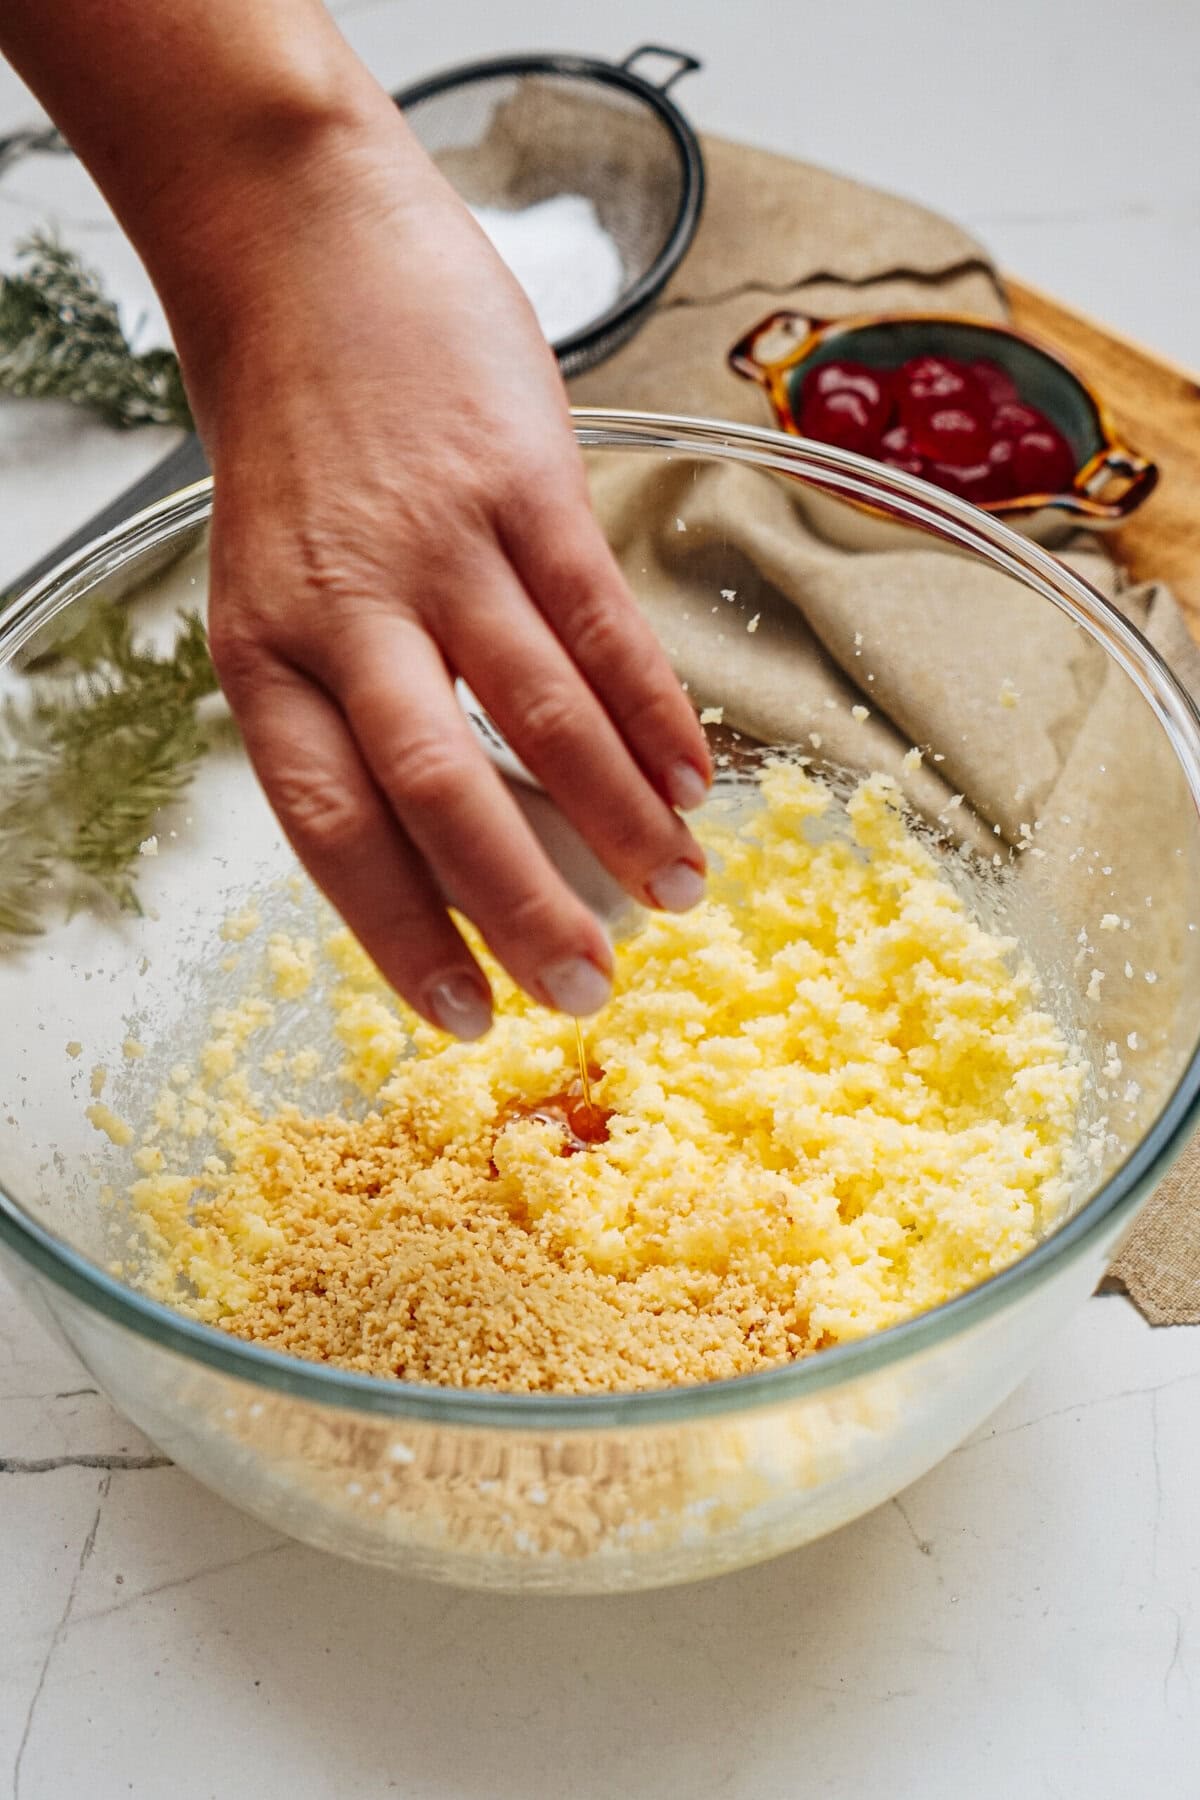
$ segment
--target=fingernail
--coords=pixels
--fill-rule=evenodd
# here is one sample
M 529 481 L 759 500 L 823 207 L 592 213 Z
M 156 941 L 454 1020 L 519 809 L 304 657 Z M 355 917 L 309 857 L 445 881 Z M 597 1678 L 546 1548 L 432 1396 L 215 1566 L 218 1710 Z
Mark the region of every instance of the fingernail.
M 490 995 L 481 982 L 466 974 L 454 973 L 435 983 L 428 991 L 428 1007 L 440 1027 L 462 1041 L 474 1041 L 485 1035 L 492 1025 L 492 1009 Z
M 702 804 L 709 792 L 709 784 L 696 766 L 690 762 L 682 761 L 675 764 L 668 773 L 666 780 L 668 798 L 672 806 L 684 811 L 693 809 Z
M 551 1004 L 560 1011 L 575 1016 L 589 1015 L 599 1010 L 611 996 L 611 980 L 597 965 L 584 957 L 574 957 L 552 965 L 541 972 L 541 984 Z
M 670 912 L 684 912 L 696 905 L 703 896 L 706 884 L 704 874 L 688 863 L 681 860 L 672 863 L 655 875 L 646 886 L 655 907 Z

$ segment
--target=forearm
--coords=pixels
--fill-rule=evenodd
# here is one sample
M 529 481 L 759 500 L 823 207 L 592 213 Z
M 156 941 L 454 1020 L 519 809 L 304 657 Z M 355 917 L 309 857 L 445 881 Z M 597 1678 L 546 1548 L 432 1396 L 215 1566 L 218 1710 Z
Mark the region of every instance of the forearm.
M 243 264 L 252 284 L 258 248 L 280 228 L 279 189 L 302 175 L 319 207 L 322 168 L 339 166 L 344 152 L 386 141 L 399 180 L 403 166 L 423 168 L 424 160 L 390 103 L 339 34 L 318 0 L 62 0 L 5 0 L 0 10 L 0 48 L 38 95 L 92 173 L 143 257 L 172 314 L 211 310 L 227 289 L 236 290 Z
M 527 300 L 475 222 L 314 0 L 0 0 L 0 40 L 100 181 L 164 299 L 215 478 L 208 617 L 210 647 L 251 757 L 300 857 L 393 984 L 430 1020 L 469 1038 L 487 1029 L 489 988 L 440 898 L 451 893 L 516 980 L 541 1001 L 578 1014 L 598 1008 L 610 988 L 611 950 L 599 924 L 546 861 L 513 799 L 469 733 L 451 683 L 461 673 L 519 754 L 625 888 L 647 905 L 688 907 L 703 889 L 703 855 L 675 810 L 701 801 L 711 772 L 703 733 L 592 517 L 560 374 Z

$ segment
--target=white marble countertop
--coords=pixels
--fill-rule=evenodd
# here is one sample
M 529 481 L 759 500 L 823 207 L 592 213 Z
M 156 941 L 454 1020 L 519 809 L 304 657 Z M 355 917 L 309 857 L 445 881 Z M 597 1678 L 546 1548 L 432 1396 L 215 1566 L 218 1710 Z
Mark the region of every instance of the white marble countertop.
M 19 1800 L 293 1797 L 297 1800 L 522 1800 L 624 1796 L 790 1800 L 790 1796 L 1091 1800 L 1196 1800 L 1200 1780 L 1200 1330 L 1151 1331 L 1121 1297 L 1092 1300 L 1035 1375 L 972 1440 L 899 1500 L 832 1538 L 773 1564 L 691 1589 L 601 1601 L 514 1601 L 389 1580 L 274 1537 L 161 1461 L 0 1285 L 0 1790 Z M 618 56 L 647 37 L 691 49 L 707 63 L 679 94 L 697 123 L 837 166 L 950 211 L 987 241 L 1005 265 L 1191 366 L 1200 366 L 1200 168 L 1195 119 L 1200 13 L 1165 0 L 1080 7 L 1014 0 L 1004 9 L 860 0 L 820 12 L 703 0 L 611 0 L 585 23 L 545 0 L 415 9 L 391 0 L 345 0 L 344 28 L 389 85 L 450 62 L 507 48 L 564 47 Z M 149 464 L 169 441 L 156 432 L 118 438 L 53 406 L 0 407 L 0 580 L 12 574 Z M 0 182 L 0 256 L 8 267 L 14 238 L 54 213 L 135 308 L 146 299 L 138 270 L 77 173 L 29 165 Z M 13 78 L 0 69 L 0 132 L 37 115 Z

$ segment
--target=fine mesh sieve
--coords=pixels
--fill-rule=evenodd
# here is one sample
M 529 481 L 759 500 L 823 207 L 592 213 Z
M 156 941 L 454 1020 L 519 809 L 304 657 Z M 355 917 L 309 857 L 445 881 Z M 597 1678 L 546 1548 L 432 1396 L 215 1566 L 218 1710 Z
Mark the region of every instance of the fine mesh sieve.
M 560 195 L 576 195 L 588 200 L 619 253 L 623 279 L 615 300 L 598 308 L 596 316 L 553 344 L 565 377 L 597 364 L 634 333 L 690 245 L 700 218 L 704 185 L 702 158 L 696 136 L 667 93 L 679 77 L 700 67 L 693 57 L 655 45 L 642 45 L 619 65 L 567 55 L 529 55 L 472 63 L 438 74 L 397 94 L 396 100 L 423 146 L 469 205 L 519 212 Z M 664 59 L 668 72 L 657 84 L 634 67 L 647 58 Z

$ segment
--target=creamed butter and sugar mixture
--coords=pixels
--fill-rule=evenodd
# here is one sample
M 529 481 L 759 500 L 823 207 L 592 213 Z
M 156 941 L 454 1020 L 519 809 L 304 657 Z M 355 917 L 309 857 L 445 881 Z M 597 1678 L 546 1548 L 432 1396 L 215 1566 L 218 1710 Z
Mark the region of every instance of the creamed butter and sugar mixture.
M 715 863 L 707 900 L 686 916 L 653 916 L 618 950 L 615 998 L 586 1030 L 608 1137 L 567 1155 L 562 1126 L 529 1110 L 569 1087 L 576 1065 L 573 1024 L 532 1004 L 489 962 L 499 1017 L 485 1041 L 457 1045 L 403 1012 L 344 931 L 321 947 L 274 937 L 266 948 L 267 988 L 218 1020 L 199 1073 L 165 1092 L 135 1160 L 144 1173 L 131 1190 L 142 1236 L 134 1276 L 160 1298 L 260 1345 L 378 1375 L 514 1391 L 616 1391 L 704 1381 L 760 1369 L 883 1329 L 982 1280 L 1026 1252 L 1065 1208 L 1083 1072 L 1013 943 L 984 931 L 902 820 L 892 783 L 874 776 L 841 808 L 799 767 L 779 762 L 761 772 L 759 804 L 736 824 L 711 817 L 700 829 Z M 341 971 L 331 997 L 348 1077 L 372 1098 L 366 1114 L 317 1117 L 256 1102 L 250 1064 L 255 1038 L 279 1001 L 302 994 L 323 954 Z M 316 1050 L 293 1054 L 297 1077 L 314 1072 Z

